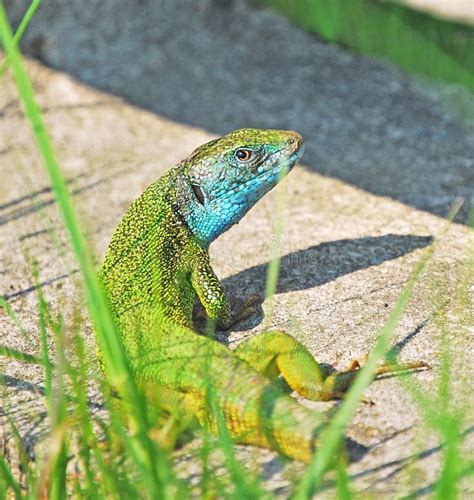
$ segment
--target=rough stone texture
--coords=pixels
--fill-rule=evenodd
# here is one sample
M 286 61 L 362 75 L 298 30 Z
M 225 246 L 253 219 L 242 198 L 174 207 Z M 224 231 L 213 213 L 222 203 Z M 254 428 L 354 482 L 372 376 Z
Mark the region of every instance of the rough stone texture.
M 204 3 L 191 16 L 188 3 L 161 2 L 161 12 L 140 7 L 131 16 L 128 2 L 114 19 L 103 2 L 93 12 L 68 4 L 53 15 L 53 7 L 43 6 L 29 32 L 28 44 L 42 33 L 41 57 L 81 78 L 152 110 L 147 111 L 77 82 L 74 78 L 31 61 L 27 65 L 89 240 L 100 260 L 115 226 L 130 203 L 155 178 L 197 146 L 217 134 L 242 125 L 293 127 L 304 134 L 308 152 L 286 181 L 283 235 L 276 242 L 272 232 L 277 220 L 278 191 L 270 194 L 236 227 L 221 237 L 211 248 L 215 268 L 230 293 L 241 298 L 264 291 L 266 266 L 273 246 L 279 243 L 284 260 L 276 297 L 263 303 L 265 318 L 258 314 L 219 339 L 232 345 L 269 325 L 283 327 L 307 345 L 319 361 L 344 365 L 370 351 L 412 269 L 445 221 L 432 213 L 443 214 L 456 195 L 470 192 L 474 149 L 468 121 L 441 108 L 444 96 L 462 97 L 462 90 L 438 85 L 421 94 L 421 85 L 389 66 L 320 43 L 272 13 L 235 3 L 232 12 L 211 10 Z M 361 405 L 346 435 L 358 443 L 349 470 L 354 490 L 366 493 L 398 496 L 426 488 L 436 479 L 442 454 L 437 435 L 424 422 L 406 387 L 419 382 L 427 395 L 435 392 L 439 363 L 441 324 L 447 324 L 452 361 L 452 407 L 468 402 L 473 374 L 472 283 L 468 284 L 468 247 L 472 248 L 472 231 L 462 224 L 453 224 L 418 285 L 393 339 L 402 360 L 423 359 L 434 369 L 404 378 L 390 378 L 372 384 L 365 394 L 376 406 Z M 49 301 L 69 318 L 80 297 L 74 261 L 27 123 L 24 119 L 10 78 L 1 81 L 0 104 L 0 249 L 0 289 L 29 333 L 23 337 L 4 312 L 0 313 L 0 344 L 31 352 L 38 352 L 37 307 L 28 257 L 38 261 L 41 287 Z M 15 418 L 24 439 L 33 444 L 47 426 L 42 390 L 42 371 L 23 364 L 0 360 L 6 384 L 1 407 Z M 283 466 L 273 453 L 240 447 L 242 456 L 250 465 L 257 456 L 270 490 L 287 497 L 289 483 L 303 471 L 300 463 Z M 472 454 L 472 409 L 464 421 L 467 451 Z M 471 287 L 463 309 L 458 308 L 460 286 Z M 315 410 L 327 411 L 338 403 L 310 403 Z

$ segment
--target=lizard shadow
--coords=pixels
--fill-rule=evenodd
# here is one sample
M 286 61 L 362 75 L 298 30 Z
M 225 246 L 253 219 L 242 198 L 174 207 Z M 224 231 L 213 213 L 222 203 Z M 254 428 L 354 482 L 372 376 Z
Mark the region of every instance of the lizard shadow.
M 313 288 L 335 280 L 342 276 L 401 257 L 406 254 L 431 244 L 432 236 L 386 234 L 386 235 L 374 237 L 370 236 L 360 238 L 339 240 L 326 242 L 287 254 L 282 257 L 278 285 L 275 293 L 282 293 Z M 250 267 L 222 281 L 226 290 L 239 299 L 244 300 L 254 294 L 261 294 L 265 287 L 267 267 L 268 263 Z M 263 319 L 262 301 L 258 312 L 248 319 L 241 322 L 239 327 L 250 329 L 260 324 Z

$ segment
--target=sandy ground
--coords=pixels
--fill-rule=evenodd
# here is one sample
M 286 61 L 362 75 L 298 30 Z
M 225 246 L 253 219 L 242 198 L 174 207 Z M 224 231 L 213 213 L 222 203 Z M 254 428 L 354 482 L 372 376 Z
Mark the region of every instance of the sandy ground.
M 160 12 L 139 10 L 134 17 L 122 13 L 129 23 L 92 36 L 93 27 L 106 17 L 107 11 L 65 13 L 44 5 L 29 32 L 27 46 L 48 63 L 65 69 L 67 74 L 30 60 L 27 65 L 90 243 L 100 261 L 116 223 L 134 198 L 154 179 L 200 144 L 239 125 L 294 128 L 306 136 L 307 151 L 301 163 L 286 180 L 285 228 L 281 237 L 282 271 L 275 300 L 263 302 L 263 312 L 218 338 L 231 346 L 268 325 L 282 327 L 306 344 L 320 362 L 344 364 L 369 352 L 415 264 L 447 222 L 442 218 L 455 198 L 472 192 L 474 149 L 469 97 L 462 89 L 415 80 L 392 67 L 317 41 L 271 12 L 235 3 L 231 20 L 223 8 L 210 19 L 208 7 L 196 8 L 189 24 L 191 8 L 186 2 L 162 2 Z M 37 308 L 29 257 L 39 262 L 41 288 L 54 306 L 69 315 L 78 299 L 76 268 L 44 173 L 10 79 L 5 78 L 0 95 L 0 226 L 0 289 L 27 329 L 28 335 L 23 337 L 5 314 L 0 313 L 1 344 L 31 352 L 38 352 Z M 365 394 L 375 405 L 361 405 L 347 434 L 356 444 L 350 471 L 353 487 L 360 492 L 393 496 L 424 491 L 435 480 L 443 453 L 436 434 L 424 424 L 418 408 L 399 379 L 391 378 L 372 384 Z M 472 237 L 463 211 L 457 224 L 452 225 L 417 287 L 392 341 L 403 361 L 423 359 L 434 369 L 411 376 L 431 394 L 437 382 L 442 324 L 448 324 L 454 380 L 451 389 L 453 407 L 466 402 L 473 371 L 472 316 L 460 320 L 459 287 L 469 271 L 466 264 Z M 216 270 L 230 294 L 243 298 L 255 292 L 263 296 L 266 267 L 271 252 L 277 193 L 271 193 L 238 225 L 215 242 L 211 253 Z M 21 364 L 1 361 L 6 384 L 2 408 L 12 414 L 31 450 L 47 424 L 41 393 L 43 384 L 41 371 Z M 240 451 L 249 464 L 258 456 L 269 488 L 285 497 L 290 481 L 303 470 L 297 463 L 283 466 L 273 453 L 250 449 Z M 472 413 L 464 421 L 467 451 L 472 452 Z M 337 403 L 311 403 L 315 410 L 327 411 Z M 83 26 L 72 31 L 67 23 Z

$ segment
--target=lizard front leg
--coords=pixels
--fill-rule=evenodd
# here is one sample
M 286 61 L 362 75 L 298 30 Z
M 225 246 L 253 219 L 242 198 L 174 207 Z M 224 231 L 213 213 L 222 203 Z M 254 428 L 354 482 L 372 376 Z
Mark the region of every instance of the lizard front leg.
M 211 266 L 207 255 L 201 255 L 195 262 L 191 274 L 191 283 L 208 317 L 212 324 L 220 328 L 227 329 L 232 325 L 233 321 L 230 304 L 226 296 L 221 283 L 215 274 Z
M 230 303 L 219 280 L 215 274 L 210 264 L 208 255 L 202 255 L 196 261 L 191 274 L 191 282 L 206 313 L 209 320 L 216 326 L 221 329 L 227 329 L 237 322 L 247 318 L 257 311 L 254 306 L 258 300 L 258 296 L 252 296 L 233 311 Z

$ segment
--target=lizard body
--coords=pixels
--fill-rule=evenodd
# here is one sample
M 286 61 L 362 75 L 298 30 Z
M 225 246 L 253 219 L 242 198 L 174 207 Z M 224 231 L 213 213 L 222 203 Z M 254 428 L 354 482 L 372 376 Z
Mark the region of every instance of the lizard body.
M 221 344 L 192 330 L 192 310 L 197 296 L 210 319 L 220 327 L 229 328 L 234 321 L 228 300 L 210 264 L 208 249 L 214 239 L 241 219 L 250 208 L 292 168 L 303 152 L 303 140 L 299 134 L 289 131 L 242 129 L 202 146 L 156 181 L 132 204 L 114 233 L 100 271 L 100 278 L 107 294 L 114 317 L 136 377 L 145 389 L 150 402 L 168 410 L 197 416 L 202 423 L 206 418 L 212 429 L 216 429 L 215 417 L 209 413 L 206 401 L 206 380 L 210 380 L 229 431 L 235 441 L 275 449 L 286 456 L 305 461 L 310 459 L 324 418 L 308 409 L 289 396 L 276 382 L 280 373 L 292 389 L 309 399 L 322 400 L 339 397 L 355 376 L 355 370 L 334 374 L 318 364 L 304 347 L 283 331 L 271 331 L 255 336 L 232 351 Z

